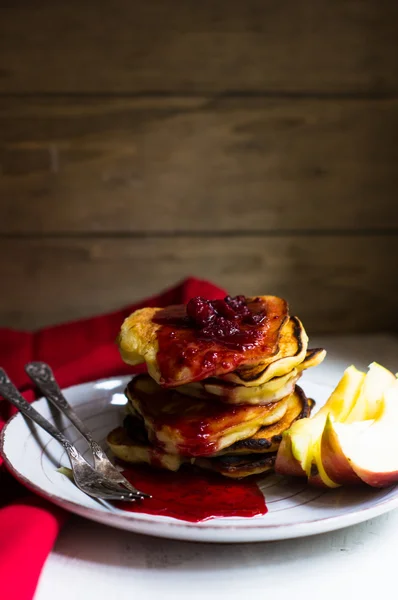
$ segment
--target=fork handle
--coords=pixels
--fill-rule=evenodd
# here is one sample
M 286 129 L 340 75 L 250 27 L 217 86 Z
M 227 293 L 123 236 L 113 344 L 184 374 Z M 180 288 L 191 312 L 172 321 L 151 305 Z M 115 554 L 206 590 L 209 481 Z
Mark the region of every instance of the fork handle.
M 93 438 L 90 432 L 86 426 L 81 420 L 71 407 L 64 396 L 55 378 L 51 368 L 45 362 L 38 361 L 28 363 L 25 367 L 26 372 L 47 399 L 53 403 L 63 414 L 65 414 L 89 444 L 95 459 L 96 458 L 100 460 L 104 459 L 106 456 L 99 444 Z
M 0 395 L 2 396 L 21 411 L 22 413 L 41 427 L 61 444 L 67 453 L 70 459 L 83 459 L 76 449 L 66 437 L 55 427 L 37 411 L 33 408 L 31 404 L 25 400 L 18 390 L 11 381 L 4 370 L 0 368 Z

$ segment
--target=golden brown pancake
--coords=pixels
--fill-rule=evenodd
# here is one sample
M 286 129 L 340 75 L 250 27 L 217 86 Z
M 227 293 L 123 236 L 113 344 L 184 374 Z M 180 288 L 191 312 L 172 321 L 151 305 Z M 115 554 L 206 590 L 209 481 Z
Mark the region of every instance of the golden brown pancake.
M 269 453 L 276 452 L 281 442 L 283 432 L 289 428 L 296 420 L 303 418 L 309 417 L 312 409 L 315 403 L 314 400 L 307 398 L 302 389 L 296 385 L 294 393 L 289 396 L 289 401 L 287 409 L 283 417 L 277 422 L 271 425 L 260 428 L 254 435 L 249 438 L 237 442 L 217 454 L 240 455 L 258 453 Z
M 283 299 L 273 296 L 246 298 L 250 315 L 259 319 L 254 323 L 243 320 L 230 321 L 226 318 L 217 316 L 210 329 L 200 329 L 187 315 L 187 310 L 185 305 L 162 308 L 145 308 L 134 312 L 123 323 L 118 339 L 119 348 L 124 361 L 133 365 L 146 362 L 149 372 L 153 379 L 164 387 L 173 387 L 229 373 L 241 367 L 247 369 L 254 368 L 260 364 L 262 371 L 269 360 L 276 356 L 280 358 L 290 356 L 294 353 L 295 358 L 286 365 L 283 375 L 304 359 L 307 340 L 303 327 L 297 320 L 290 324 L 281 336 L 281 330 L 288 321 L 288 307 Z M 300 350 L 298 350 L 296 340 L 291 337 L 299 337 Z
M 273 378 L 285 375 L 290 372 L 305 360 L 306 353 L 308 345 L 308 337 L 300 320 L 296 317 L 290 317 L 281 329 L 278 344 L 278 350 L 273 356 L 265 357 L 256 363 L 243 365 L 240 366 L 232 372 L 219 376 L 228 381 L 248 387 L 257 386 L 264 384 Z
M 146 464 L 172 471 L 176 471 L 184 464 L 190 464 L 208 470 L 212 470 L 228 477 L 238 478 L 273 470 L 275 459 L 275 454 L 253 454 L 242 456 L 223 456 L 211 458 L 188 458 L 180 455 L 170 454 L 154 447 L 148 442 L 136 441 L 130 437 L 124 427 L 119 427 L 110 432 L 107 438 L 107 442 L 114 455 L 125 462 L 132 464 Z
M 159 467 L 176 472 L 183 464 L 191 460 L 177 454 L 171 454 L 166 452 L 162 449 L 156 447 L 150 443 L 145 435 L 145 429 L 141 421 L 139 427 L 135 427 L 135 431 L 141 429 L 138 438 L 133 434 L 128 432 L 126 427 L 119 427 L 111 431 L 107 437 L 107 443 L 115 456 L 121 460 L 128 463 L 144 463 Z M 144 440 L 142 434 L 142 429 L 144 434 Z
M 199 382 L 192 383 L 175 388 L 176 390 L 189 396 L 210 400 L 212 396 L 223 402 L 230 404 L 251 404 L 256 405 L 279 401 L 282 398 L 293 392 L 295 386 L 303 371 L 308 368 L 319 365 L 326 355 L 326 351 L 322 349 L 311 349 L 307 351 L 304 361 L 285 375 L 274 377 L 268 381 L 257 386 L 252 385 L 250 386 L 234 383 L 221 377 L 217 378 L 212 378 Z
M 309 349 L 307 350 L 305 358 L 303 362 L 299 364 L 296 368 L 301 374 L 302 371 L 312 367 L 319 366 L 317 365 L 321 364 L 326 356 L 326 350 L 321 348 L 315 348 L 313 349 Z
M 126 395 L 135 412 L 142 417 L 151 441 L 168 452 L 189 457 L 212 455 L 235 442 L 253 436 L 262 426 L 274 424 L 281 419 L 288 408 L 289 396 L 276 403 L 258 406 L 246 405 L 231 406 L 214 400 L 210 401 L 189 397 L 173 390 L 166 390 L 162 388 L 147 375 L 141 375 L 134 378 L 127 386 Z
M 276 377 L 262 385 L 255 387 L 248 387 L 240 385 L 218 378 L 212 378 L 199 382 L 192 383 L 175 388 L 175 390 L 189 396 L 203 399 L 220 401 L 229 404 L 244 404 L 259 405 L 277 402 L 288 395 L 293 392 L 296 383 L 301 375 L 295 368 L 289 374 L 280 377 Z
M 238 371 L 223 376 L 223 379 L 247 387 L 252 387 L 262 385 L 282 375 L 288 367 L 288 363 L 292 363 L 292 357 L 287 358 L 281 358 L 269 363 L 264 369 L 257 372 L 247 370 L 246 372 Z M 326 355 L 326 350 L 317 348 L 319 349 L 312 349 L 307 351 L 304 360 L 296 365 L 294 369 L 301 374 L 303 370 L 316 366 L 322 362 Z
M 176 472 L 182 464 L 193 464 L 199 467 L 216 471 L 228 477 L 243 477 L 272 470 L 276 452 L 279 446 L 282 434 L 296 419 L 308 417 L 314 404 L 313 400 L 307 398 L 302 390 L 297 385 L 295 391 L 288 399 L 288 406 L 284 416 L 277 423 L 262 428 L 250 438 L 237 442 L 213 456 L 205 457 L 187 457 L 180 454 L 171 453 L 153 444 L 149 440 L 143 419 L 138 416 L 129 415 L 125 419 L 123 427 L 116 428 L 108 435 L 107 442 L 114 454 L 120 459 L 128 463 L 145 463 Z
M 263 474 L 269 472 L 273 472 L 276 457 L 276 453 L 263 455 L 259 454 L 251 454 L 243 456 L 233 456 L 227 455 L 214 458 L 195 458 L 194 465 L 203 469 L 211 470 L 219 473 L 227 477 L 234 478 L 241 478 L 259 474 Z

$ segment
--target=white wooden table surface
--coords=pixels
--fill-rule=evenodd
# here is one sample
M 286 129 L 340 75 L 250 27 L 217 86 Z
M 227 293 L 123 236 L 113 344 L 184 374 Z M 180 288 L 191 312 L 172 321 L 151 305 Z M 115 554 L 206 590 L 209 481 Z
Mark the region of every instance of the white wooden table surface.
M 182 542 L 147 537 L 117 530 L 75 517 L 70 518 L 47 561 L 41 576 L 34 600 L 160 600 L 193 600 L 206 598 L 222 600 L 274 598 L 278 600 L 313 598 L 328 598 L 372 600 L 389 590 L 389 597 L 396 597 L 398 530 L 398 509 L 365 523 L 334 532 L 300 539 L 266 543 L 225 545 Z M 370 336 L 311 338 L 311 347 L 322 346 L 328 349 L 328 356 L 324 364 L 311 371 L 311 380 L 336 384 L 345 367 L 352 363 L 364 369 L 373 359 L 394 371 L 398 371 L 398 338 L 385 335 Z

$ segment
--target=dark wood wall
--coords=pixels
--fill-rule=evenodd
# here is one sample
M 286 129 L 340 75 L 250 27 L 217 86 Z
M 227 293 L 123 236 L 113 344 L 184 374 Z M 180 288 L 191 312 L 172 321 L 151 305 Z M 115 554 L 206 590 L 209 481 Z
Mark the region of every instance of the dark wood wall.
M 0 325 L 30 328 L 116 308 L 192 274 L 212 279 L 235 293 L 272 293 L 284 295 L 311 331 L 368 331 L 397 327 L 398 265 L 398 3 L 394 0 L 133 0 L 98 1 L 18 0 L 0 3 L 0 301 Z

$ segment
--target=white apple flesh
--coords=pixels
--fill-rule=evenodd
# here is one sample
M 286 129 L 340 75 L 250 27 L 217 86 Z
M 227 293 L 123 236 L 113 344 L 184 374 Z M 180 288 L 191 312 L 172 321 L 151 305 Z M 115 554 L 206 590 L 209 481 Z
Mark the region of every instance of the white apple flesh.
M 386 390 L 379 406 L 379 413 L 376 419 L 350 423 L 338 423 L 328 419 L 329 437 L 334 436 L 334 451 L 337 458 L 345 457 L 346 461 L 353 473 L 365 483 L 374 487 L 384 487 L 398 482 L 398 381 L 395 380 L 394 384 Z M 348 483 L 348 470 L 343 469 L 338 477 L 342 483 Z M 325 447 L 322 448 L 324 454 Z

